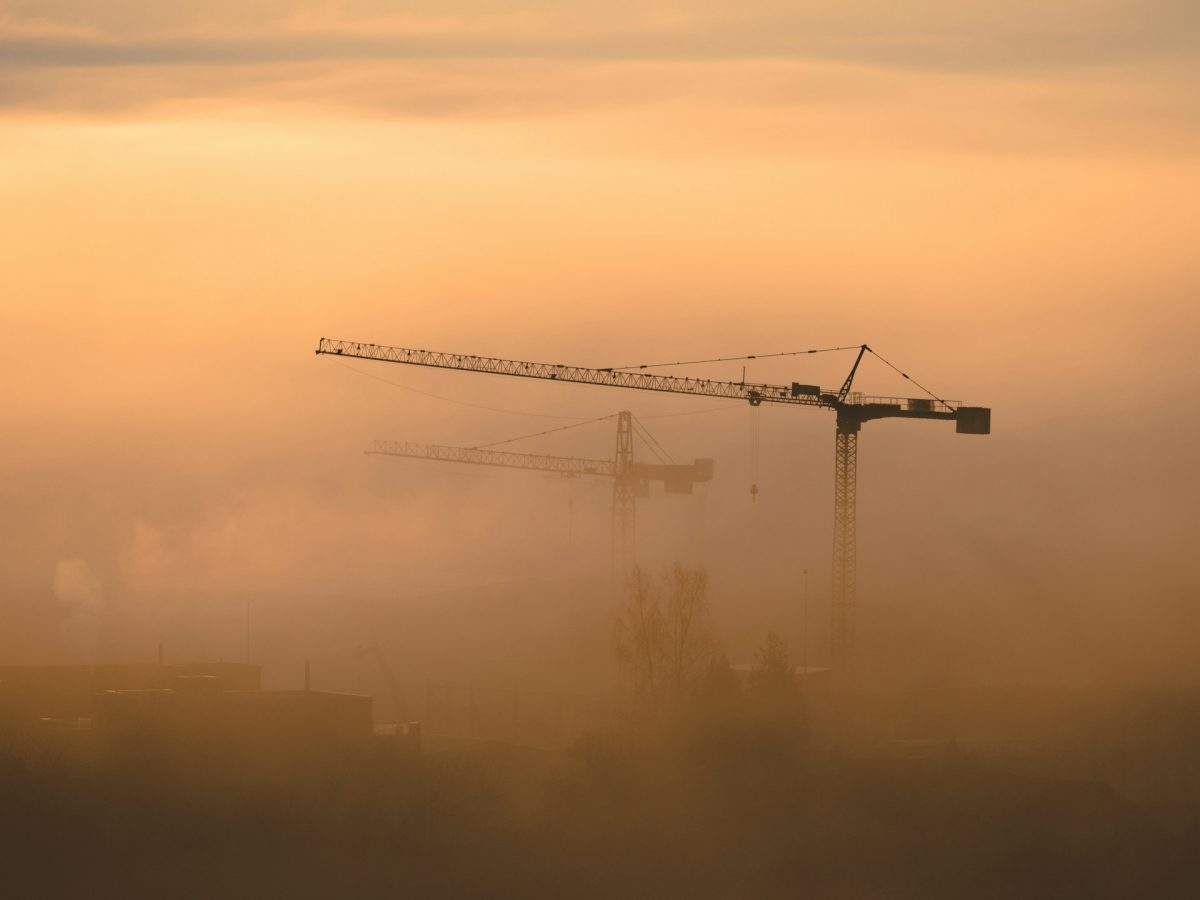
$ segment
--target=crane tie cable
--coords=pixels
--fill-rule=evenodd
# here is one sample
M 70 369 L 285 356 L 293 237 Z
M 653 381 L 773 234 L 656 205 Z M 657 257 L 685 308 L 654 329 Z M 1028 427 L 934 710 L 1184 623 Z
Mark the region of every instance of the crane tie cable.
M 511 415 L 560 420 L 570 420 L 585 424 L 593 420 L 582 416 L 542 413 L 501 408 L 448 397 L 415 388 L 364 370 L 331 356 L 332 362 L 356 374 L 373 379 L 398 389 L 448 403 Z M 639 418 L 646 419 L 653 419 L 700 415 L 743 406 L 741 401 L 703 409 L 647 415 Z
M 451 398 L 414 388 L 360 369 L 336 358 L 334 362 L 358 374 L 406 391 L 452 404 L 512 415 L 561 420 L 570 420 L 580 425 L 611 418 L 611 415 L 593 419 L 577 416 L 560 415 L 508 409 Z M 862 345 L 836 347 L 674 362 L 610 367 L 603 371 L 619 371 L 722 362 L 763 359 L 859 349 Z M 886 365 L 936 401 L 948 407 L 947 401 L 911 377 L 868 345 L 867 350 Z M 701 414 L 720 411 L 741 404 L 729 404 L 702 410 L 642 416 L 643 420 Z M 522 439 L 514 438 L 500 443 L 505 443 Z M 474 449 L 496 445 L 486 444 Z
M 674 460 L 669 453 L 654 436 L 650 433 L 648 429 L 635 418 L 631 418 L 631 422 L 635 431 L 652 452 L 658 459 L 660 463 L 669 464 L 674 464 Z
M 607 368 L 607 370 L 618 371 L 666 367 L 675 366 L 761 359 L 803 355 L 848 350 L 857 350 L 861 345 L 835 347 L 749 355 L 648 364 L 641 364 Z
M 697 410 L 691 410 L 678 412 L 647 415 L 643 415 L 638 418 L 643 420 L 647 420 L 699 415 L 723 411 L 735 408 L 742 408 L 745 404 L 744 400 L 738 402 L 722 404 L 718 406 Z
M 648 440 L 635 424 L 633 428 L 634 435 L 639 438 L 660 464 L 667 464 L 668 460 L 664 458 L 660 451 Z
M 949 407 L 949 403 L 945 400 L 925 387 L 868 346 L 867 350 L 885 364 L 928 395 L 933 399 L 944 406 Z
M 469 449 L 484 449 L 566 430 L 614 418 L 618 414 L 610 414 L 604 416 L 557 427 L 530 434 L 510 438 L 489 443 L 474 445 Z
M 540 413 L 507 409 L 451 398 L 414 388 L 406 385 L 358 368 L 341 360 L 331 357 L 335 363 L 359 375 L 370 378 L 399 389 L 452 404 L 512 415 L 561 420 L 573 420 L 582 424 L 586 424 L 585 417 Z

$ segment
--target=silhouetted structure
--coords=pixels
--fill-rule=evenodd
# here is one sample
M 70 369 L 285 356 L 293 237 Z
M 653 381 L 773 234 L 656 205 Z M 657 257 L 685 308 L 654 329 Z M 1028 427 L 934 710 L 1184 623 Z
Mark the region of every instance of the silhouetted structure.
M 990 409 L 944 400 L 927 391 L 927 399 L 868 396 L 851 391 L 853 380 L 864 355 L 872 350 L 865 344 L 860 346 L 853 367 L 837 392 L 794 382 L 790 386 L 714 380 L 649 374 L 641 370 L 680 363 L 603 368 L 589 368 L 431 351 L 321 338 L 315 352 L 377 361 L 555 381 L 689 395 L 744 400 L 755 406 L 768 403 L 833 410 L 836 414 L 834 534 L 833 545 L 833 663 L 835 670 L 846 670 L 852 657 L 856 582 L 856 480 L 857 436 L 863 424 L 874 419 L 900 418 L 954 421 L 959 434 L 990 434 Z M 909 380 L 909 376 L 875 353 L 880 360 Z M 773 355 L 788 356 L 820 351 L 815 350 Z M 695 360 L 699 363 L 729 360 Z M 752 359 L 757 357 L 734 357 L 729 359 Z
M 617 414 L 616 450 L 613 460 L 579 458 L 505 451 L 475 447 L 459 447 L 376 440 L 365 453 L 440 461 L 541 471 L 573 477 L 586 475 L 613 478 L 612 522 L 614 559 L 618 573 L 624 573 L 635 559 L 636 499 L 649 495 L 649 482 L 662 482 L 666 493 L 691 494 L 694 484 L 711 481 L 714 471 L 714 460 L 697 458 L 691 465 L 634 462 L 633 434 L 636 426 L 632 413 L 623 410 Z
M 24 718 L 77 719 L 91 717 L 93 707 L 93 696 L 100 691 L 165 690 L 174 687 L 178 678 L 203 677 L 215 679 L 225 691 L 258 691 L 261 684 L 261 666 L 249 664 L 218 662 L 179 664 L 121 664 L 26 666 L 0 666 L 0 722 L 15 722 Z

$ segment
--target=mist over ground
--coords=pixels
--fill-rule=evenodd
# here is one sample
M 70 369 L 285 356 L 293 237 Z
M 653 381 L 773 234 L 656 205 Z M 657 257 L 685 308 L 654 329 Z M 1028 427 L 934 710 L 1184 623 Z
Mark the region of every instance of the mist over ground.
M 1082 897 L 1095 885 L 1057 860 L 1128 860 L 1108 885 L 1165 892 L 1196 836 L 1195 737 L 1199 451 L 1195 214 L 1200 199 L 1197 14 L 1183 1 L 1076 4 L 684 3 L 663 11 L 626 3 L 359 2 L 144 3 L 21 0 L 0 4 L 0 325 L 7 339 L 0 361 L 0 663 L 12 688 L 18 667 L 159 665 L 155 692 L 173 663 L 255 663 L 269 692 L 313 689 L 371 696 L 374 726 L 424 719 L 423 762 L 368 761 L 344 790 L 347 844 L 360 848 L 377 814 L 394 836 L 423 830 L 373 805 L 410 791 L 442 836 L 473 828 L 480 884 L 500 877 L 504 846 L 521 859 L 555 834 L 564 866 L 512 883 L 529 895 L 587 883 L 595 896 L 638 895 L 598 872 L 606 853 L 628 861 L 633 884 L 699 889 L 687 866 L 720 842 L 721 828 L 678 832 L 660 872 L 613 822 L 716 820 L 783 822 L 798 808 L 796 832 L 740 830 L 732 843 L 763 860 L 757 881 L 706 868 L 713 895 L 784 896 L 796 883 L 847 898 L 901 884 L 932 897 L 938 889 L 885 855 L 902 809 L 922 821 L 911 858 L 952 859 L 953 833 L 987 809 L 956 886 L 1013 896 L 1060 878 Z M 721 380 L 840 386 L 856 351 L 769 355 L 870 344 L 854 386 L 869 395 L 945 398 L 993 408 L 990 436 L 958 435 L 947 421 L 867 422 L 858 449 L 857 699 L 835 714 L 807 670 L 830 667 L 834 416 L 825 411 L 573 385 L 315 356 L 319 337 L 601 368 L 753 356 L 649 370 Z M 364 454 L 376 438 L 612 460 L 619 410 L 638 420 L 637 461 L 715 459 L 715 478 L 680 496 L 655 485 L 637 504 L 637 559 L 654 579 L 677 564 L 705 576 L 706 659 L 717 668 L 651 715 L 612 636 L 630 594 L 613 565 L 610 481 Z M 196 810 L 203 778 L 249 778 L 259 813 L 286 833 L 277 795 L 223 760 L 154 771 L 180 810 Z M 746 684 L 722 695 L 721 678 L 757 673 L 769 633 L 786 643 L 800 699 L 766 701 Z M 2 765 L 32 811 L 73 776 L 15 751 Z M 86 822 L 129 785 L 116 757 L 96 752 L 94 789 L 72 809 Z M 322 760 L 286 769 L 308 822 L 328 822 Z M 1012 834 L 1066 837 L 1021 884 L 984 876 L 1030 854 Z M 847 860 L 871 832 L 878 870 L 858 884 L 818 859 Z M 363 888 L 419 876 L 365 855 Z M 140 829 L 164 811 L 133 798 L 123 814 Z M 439 881 L 441 869 L 418 877 L 428 894 L 476 884 Z M 756 821 L 752 798 L 773 786 L 782 800 Z M 901 754 L 921 772 L 870 768 Z M 480 760 L 471 740 L 512 745 Z M 333 852 L 328 883 L 349 866 Z

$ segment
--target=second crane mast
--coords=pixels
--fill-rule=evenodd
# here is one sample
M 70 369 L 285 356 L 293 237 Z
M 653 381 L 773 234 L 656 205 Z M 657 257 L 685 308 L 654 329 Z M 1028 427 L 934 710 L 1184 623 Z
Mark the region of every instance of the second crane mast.
M 818 386 L 793 382 L 789 385 L 725 381 L 654 374 L 617 368 L 594 368 L 514 360 L 321 338 L 315 353 L 401 364 L 676 394 L 743 400 L 755 406 L 765 403 L 825 409 L 836 412 L 834 527 L 833 548 L 832 658 L 834 669 L 845 669 L 852 658 L 856 594 L 856 475 L 858 434 L 863 424 L 874 419 L 899 418 L 954 421 L 959 434 L 990 434 L 990 409 L 937 398 L 908 398 L 869 396 L 851 390 L 855 374 L 869 347 L 861 344 L 854 366 L 838 391 L 827 391 Z

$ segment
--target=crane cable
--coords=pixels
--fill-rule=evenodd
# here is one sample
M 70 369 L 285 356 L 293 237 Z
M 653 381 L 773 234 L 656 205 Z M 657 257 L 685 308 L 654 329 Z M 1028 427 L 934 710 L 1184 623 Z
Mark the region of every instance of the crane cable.
M 775 358 L 860 349 L 863 345 L 849 345 L 836 347 L 737 356 L 648 364 L 641 364 L 615 367 L 611 367 L 611 371 L 620 371 L 690 365 Z M 887 366 L 917 387 L 931 398 L 948 407 L 947 401 L 911 377 L 868 345 L 867 350 Z
M 744 406 L 745 401 L 737 401 L 703 409 L 660 414 L 644 415 L 638 417 L 644 420 L 671 418 L 707 414 Z
M 631 421 L 633 434 L 640 439 L 645 446 L 655 457 L 659 463 L 666 463 L 664 456 L 651 440 L 647 437 L 647 433 L 639 425 L 635 420 Z
M 581 416 L 542 413 L 496 407 L 448 397 L 414 388 L 404 384 L 361 369 L 340 359 L 330 357 L 332 362 L 356 374 L 376 380 L 393 387 L 443 402 L 511 415 L 558 420 L 569 420 L 584 424 L 596 420 Z M 641 416 L 642 419 L 656 419 L 700 415 L 721 411 L 742 406 L 740 401 L 697 410 L 690 410 Z
M 548 429 L 538 432 L 482 444 L 474 445 L 469 449 L 483 449 L 537 437 L 615 418 L 616 413 Z
M 802 350 L 728 357 L 647 364 L 640 364 L 616 367 L 608 367 L 613 371 L 623 371 L 635 369 L 642 369 L 668 367 L 675 366 L 761 359 L 794 356 L 848 350 L 857 350 L 862 345 L 836 347 Z
M 759 490 L 757 483 L 759 479 L 759 459 L 761 440 L 761 430 L 760 407 L 752 405 L 748 407 L 750 419 L 750 445 L 751 467 L 751 479 L 750 494 L 752 503 L 756 503 Z
M 560 420 L 571 420 L 581 425 L 600 419 L 589 419 L 585 417 L 543 413 L 508 409 L 456 399 L 417 389 L 363 370 L 334 358 L 335 363 L 344 367 L 357 374 L 371 378 L 402 390 L 445 402 L 504 414 Z M 611 367 L 611 371 L 620 371 L 685 365 L 772 358 L 859 349 L 862 345 L 848 346 L 686 361 Z M 914 379 L 868 345 L 868 351 L 895 372 L 939 403 L 949 406 L 947 401 Z M 699 410 L 641 416 L 645 419 L 669 418 L 718 412 L 741 404 L 733 403 Z
M 674 464 L 674 461 L 670 454 L 663 446 L 635 416 L 631 420 L 635 430 L 652 452 L 659 460 L 659 462 L 667 464 Z
M 945 406 L 950 406 L 945 400 L 925 387 L 868 346 L 868 351 L 886 365 L 931 397 L 931 398 Z
M 402 390 L 445 402 L 489 411 L 514 415 L 561 420 L 573 420 L 581 424 L 586 424 L 586 418 L 579 416 L 559 415 L 506 409 L 452 398 L 417 389 L 401 383 L 352 366 L 339 359 L 333 358 L 333 362 L 355 373 L 384 383 Z

